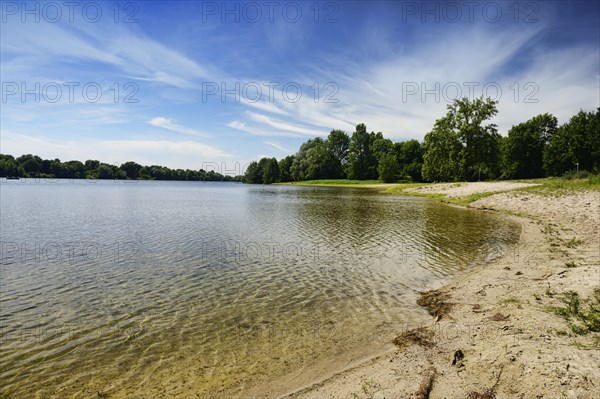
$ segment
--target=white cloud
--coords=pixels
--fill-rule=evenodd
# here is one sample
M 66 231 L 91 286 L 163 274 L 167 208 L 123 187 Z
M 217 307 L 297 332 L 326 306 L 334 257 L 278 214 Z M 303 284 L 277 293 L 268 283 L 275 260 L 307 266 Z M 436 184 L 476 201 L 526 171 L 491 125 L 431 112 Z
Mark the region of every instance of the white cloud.
M 196 87 L 196 82 L 200 79 L 217 79 L 220 72 L 209 66 L 202 66 L 190 58 L 140 33 L 126 28 L 121 24 L 112 24 L 108 27 L 101 23 L 86 25 L 85 31 L 78 29 L 75 23 L 67 29 L 58 24 L 24 24 L 11 22 L 3 25 L 2 56 L 17 56 L 19 60 L 27 59 L 27 62 L 17 61 L 10 61 L 9 75 L 4 75 L 3 80 L 19 80 L 32 81 L 32 76 L 39 80 L 37 75 L 59 70 L 58 65 L 62 65 L 66 62 L 93 62 L 106 66 L 112 66 L 124 76 L 142 81 L 148 81 L 186 89 Z M 82 68 L 81 74 L 86 72 L 88 68 Z
M 293 153 L 296 151 L 295 150 L 288 148 L 276 142 L 268 141 L 264 141 L 264 143 L 282 152 L 289 153 Z
M 227 127 L 245 132 L 255 136 L 274 137 L 306 137 L 300 134 L 282 131 L 274 129 L 268 126 L 261 126 L 253 125 L 249 126 L 246 122 L 243 122 L 238 120 L 234 120 L 226 124 Z
M 315 136 L 319 133 L 318 129 L 311 130 L 311 129 L 296 126 L 296 125 L 288 123 L 278 120 L 272 118 L 265 115 L 247 111 L 246 114 L 251 120 L 264 124 L 273 128 L 277 130 L 281 130 L 294 133 L 310 136 Z
M 2 152 L 17 156 L 27 153 L 35 154 L 45 158 L 58 158 L 64 161 L 69 160 L 76 160 L 97 159 L 103 162 L 120 164 L 124 162 L 132 160 L 145 165 L 156 164 L 176 168 L 191 168 L 200 169 L 203 163 L 212 162 L 220 164 L 231 159 L 232 155 L 225 152 L 220 149 L 200 142 L 188 140 L 137 140 L 133 139 L 115 140 L 65 140 L 49 139 L 29 134 L 25 134 L 3 130 L 0 132 Z
M 180 125 L 174 122 L 170 119 L 162 116 L 156 117 L 146 122 L 151 125 L 179 133 L 192 136 L 203 137 L 210 137 L 210 135 L 206 133 Z
M 236 121 L 248 131 L 247 121 L 255 122 L 254 129 L 277 136 L 284 131 L 310 135 L 325 135 L 329 130 L 338 128 L 351 132 L 357 123 L 364 122 L 370 130 L 381 131 L 387 136 L 397 139 L 422 138 L 432 127 L 436 119 L 446 114 L 446 107 L 455 97 L 455 87 L 460 87 L 462 96 L 469 95 L 469 85 L 475 84 L 473 94 L 478 97 L 482 95 L 484 86 L 490 83 L 488 95 L 495 96 L 494 86 L 501 88 L 499 114 L 494 120 L 501 132 L 506 132 L 514 124 L 522 122 L 537 114 L 546 112 L 554 113 L 562 124 L 580 109 L 593 110 L 599 106 L 598 49 L 584 48 L 544 48 L 538 51 L 534 45 L 546 27 L 541 23 L 519 29 L 502 29 L 496 26 L 457 26 L 455 30 L 441 35 L 423 34 L 415 42 L 404 47 L 402 53 L 387 55 L 385 59 L 360 64 L 344 58 L 333 59 L 329 70 L 320 65 L 316 68 L 317 76 L 327 76 L 326 81 L 335 83 L 340 88 L 333 98 L 336 102 L 315 101 L 311 96 L 304 96 L 296 103 L 285 102 L 281 96 L 275 96 L 273 103 L 244 104 L 266 113 L 245 112 L 246 120 Z M 525 102 L 525 95 L 532 92 L 531 85 L 527 91 L 525 85 L 532 81 L 539 89 L 536 103 Z M 307 71 L 306 75 L 293 79 L 298 82 L 310 82 L 316 79 Z M 402 96 L 412 85 L 416 85 L 418 92 L 414 95 Z M 520 88 L 518 99 L 514 99 L 515 81 Z M 266 114 L 278 114 L 280 118 L 276 119 Z M 433 90 L 438 96 L 428 93 L 424 90 Z M 305 125 L 313 125 L 316 129 L 306 129 Z M 342 65 L 337 70 L 333 65 Z

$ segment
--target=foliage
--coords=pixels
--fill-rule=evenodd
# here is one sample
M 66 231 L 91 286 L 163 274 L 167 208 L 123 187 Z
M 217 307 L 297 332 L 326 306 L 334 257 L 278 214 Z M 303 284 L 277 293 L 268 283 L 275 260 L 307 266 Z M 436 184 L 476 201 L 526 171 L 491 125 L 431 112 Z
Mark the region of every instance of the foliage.
M 172 169 L 162 166 L 155 165 L 149 166 L 143 166 L 132 161 L 126 162 L 121 165 L 103 163 L 97 160 L 87 160 L 83 163 L 76 160 L 62 162 L 58 159 L 41 159 L 38 155 L 26 154 L 16 158 L 10 155 L 0 154 L 0 176 L 5 177 L 45 178 L 92 179 L 128 179 L 161 180 L 218 181 L 241 181 L 241 176 L 235 177 L 222 175 L 213 171 Z
M 360 180 L 373 179 L 377 177 L 374 169 L 375 163 L 371 146 L 372 138 L 367 131 L 367 127 L 363 124 L 359 124 L 352 135 L 349 150 L 349 161 L 347 171 L 348 179 L 356 179 Z
M 502 177 L 507 179 L 524 178 L 539 178 L 544 176 L 544 173 L 542 160 L 544 149 L 557 130 L 557 119 L 548 113 L 536 116 L 526 122 L 513 126 L 508 133 L 508 136 L 502 141 L 501 156 L 501 165 Z
M 561 175 L 565 172 L 576 168 L 576 164 L 579 163 L 579 169 L 591 171 L 600 168 L 600 108 L 598 108 L 595 113 L 581 111 L 570 119 L 569 122 L 559 127 L 548 143 L 544 150 L 543 157 L 543 165 L 545 170 L 548 175 L 557 176 Z
M 497 102 L 489 98 L 485 99 L 480 98 L 470 101 L 467 97 L 455 100 L 447 106 L 448 111 L 446 115 L 435 122 L 434 127 L 425 137 L 424 144 L 424 152 L 423 176 L 425 180 L 436 181 L 480 180 L 483 174 L 483 178 L 495 178 L 498 173 L 498 155 L 501 136 L 497 132 L 495 124 L 482 125 L 484 122 L 497 114 Z
M 400 168 L 395 154 L 391 153 L 384 153 L 379 160 L 378 169 L 378 173 L 380 178 L 383 182 L 388 183 L 396 182 L 399 178 Z

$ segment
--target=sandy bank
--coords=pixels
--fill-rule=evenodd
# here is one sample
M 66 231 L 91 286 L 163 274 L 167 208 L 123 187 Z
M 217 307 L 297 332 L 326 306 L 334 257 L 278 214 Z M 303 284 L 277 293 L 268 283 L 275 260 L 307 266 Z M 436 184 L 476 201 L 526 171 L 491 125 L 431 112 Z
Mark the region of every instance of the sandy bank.
M 600 398 L 600 334 L 593 332 L 582 335 L 576 334 L 562 317 L 548 311 L 549 307 L 565 306 L 562 293 L 571 290 L 577 292 L 582 300 L 581 306 L 600 284 L 600 191 L 590 191 L 563 193 L 552 196 L 516 191 L 495 194 L 473 202 L 469 206 L 486 210 L 510 213 L 523 226 L 519 243 L 512 248 L 504 248 L 506 255 L 490 263 L 486 267 L 461 277 L 437 292 L 452 306 L 450 312 L 437 320 L 433 318 L 424 330 L 404 336 L 405 347 L 342 372 L 327 380 L 290 394 L 288 398 L 420 398 L 431 387 L 430 398 L 466 398 L 470 393 L 491 390 L 497 398 Z M 521 183 L 464 183 L 432 185 L 412 190 L 450 196 L 465 196 L 483 192 L 495 192 L 519 188 Z M 408 326 L 407 331 L 416 326 Z

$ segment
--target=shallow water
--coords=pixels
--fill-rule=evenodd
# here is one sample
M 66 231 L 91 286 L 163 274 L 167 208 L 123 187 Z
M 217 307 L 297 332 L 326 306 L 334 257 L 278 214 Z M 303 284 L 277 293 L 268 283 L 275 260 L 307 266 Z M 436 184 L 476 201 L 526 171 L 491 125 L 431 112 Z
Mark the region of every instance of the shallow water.
M 242 185 L 233 183 L 182 182 L 48 181 L 29 180 L 0 182 L 1 230 L 2 251 L 0 262 L 0 364 L 2 397 L 125 397 L 203 397 L 241 394 L 254 385 L 267 385 L 286 374 L 292 387 L 295 375 L 320 362 L 344 359 L 350 353 L 367 354 L 386 349 L 399 330 L 429 319 L 424 310 L 415 305 L 416 291 L 436 287 L 455 275 L 499 255 L 518 238 L 519 226 L 493 215 L 446 206 L 424 198 L 381 195 L 375 190 Z

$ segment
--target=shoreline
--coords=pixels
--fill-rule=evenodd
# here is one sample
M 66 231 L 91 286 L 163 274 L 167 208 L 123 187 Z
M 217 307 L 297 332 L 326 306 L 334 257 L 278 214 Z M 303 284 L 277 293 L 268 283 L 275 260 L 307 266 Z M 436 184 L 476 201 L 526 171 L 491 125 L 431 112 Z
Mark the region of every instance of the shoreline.
M 482 211 L 500 213 L 522 224 L 519 242 L 502 256 L 481 267 L 456 277 L 435 292 L 450 309 L 448 313 L 434 318 L 424 327 L 399 332 L 401 348 L 387 354 L 376 355 L 359 364 L 342 369 L 332 376 L 287 393 L 278 398 L 340 398 L 431 397 L 464 398 L 471 394 L 492 394 L 501 397 L 563 397 L 592 398 L 600 394 L 600 375 L 594 365 L 600 364 L 600 334 L 596 332 L 579 335 L 572 331 L 565 320 L 547 309 L 561 306 L 565 292 L 572 290 L 578 293 L 584 305 L 600 282 L 600 191 L 582 191 L 553 193 L 559 197 L 545 196 L 536 191 L 512 191 L 526 186 L 503 182 L 501 188 L 495 183 L 436 184 L 404 189 L 407 195 L 436 196 L 440 199 L 450 197 L 450 204 Z M 461 203 L 461 199 L 474 194 L 478 197 L 472 201 Z

